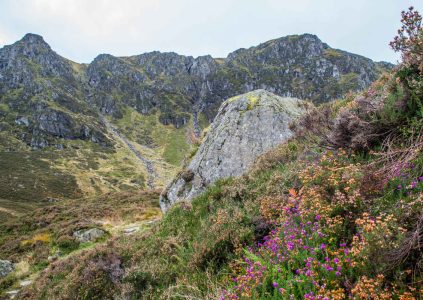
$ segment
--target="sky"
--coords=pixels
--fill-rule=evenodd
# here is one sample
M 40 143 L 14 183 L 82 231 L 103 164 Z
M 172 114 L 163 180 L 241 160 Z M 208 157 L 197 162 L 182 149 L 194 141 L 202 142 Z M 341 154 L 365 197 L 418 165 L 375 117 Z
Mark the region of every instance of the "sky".
M 377 61 L 387 61 L 395 63 L 400 57 L 387 46 L 400 26 L 400 12 L 412 5 L 422 13 L 423 1 L 391 0 L 194 0 L 0 0 L 0 47 L 11 44 L 20 39 L 27 33 L 35 33 L 43 36 L 45 40 L 57 53 L 76 62 L 89 63 L 99 54 L 106 53 L 118 56 L 134 55 L 156 50 L 164 52 L 171 51 L 186 55 L 196 56 L 209 54 L 215 57 L 226 57 L 228 53 L 240 48 L 247 48 L 264 42 L 268 40 L 292 34 L 313 33 L 330 46 L 365 56 Z

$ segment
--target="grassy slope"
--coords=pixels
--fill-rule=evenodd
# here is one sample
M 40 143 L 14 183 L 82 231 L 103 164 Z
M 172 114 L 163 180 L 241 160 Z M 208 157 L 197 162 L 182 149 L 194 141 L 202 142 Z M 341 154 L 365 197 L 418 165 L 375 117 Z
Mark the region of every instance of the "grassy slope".
M 27 146 L 18 140 L 13 139 L 9 132 L 5 131 L 0 134 L 0 147 L 4 147 L 0 152 L 0 207 L 2 216 L 11 217 L 32 208 L 48 204 L 51 198 L 62 200 L 93 196 L 111 192 L 144 189 L 146 185 L 147 171 L 144 164 L 137 159 L 120 140 L 115 140 L 114 146 L 102 147 L 87 141 L 76 140 L 70 141 L 61 140 L 66 149 L 60 150 L 49 148 L 38 151 L 30 151 Z M 123 118 L 116 121 L 117 125 L 133 144 L 137 150 L 147 158 L 152 161 L 157 174 L 156 187 L 163 187 L 175 174 L 179 165 L 190 148 L 186 141 L 186 128 L 176 129 L 172 126 L 165 126 L 159 123 L 155 115 L 143 116 L 134 111 L 129 110 Z M 146 146 L 147 142 L 140 138 L 145 136 L 150 137 L 153 144 Z M 10 202 L 18 202 L 15 208 Z M 110 139 L 115 138 L 109 134 Z M 9 152 L 9 148 L 15 150 Z
M 90 142 L 77 141 L 62 141 L 66 146 L 65 150 L 47 149 L 36 151 L 25 150 L 10 152 L 0 151 L 0 187 L 1 201 L 5 203 L 12 201 L 26 204 L 30 207 L 48 204 L 52 198 L 59 200 L 80 198 L 84 196 L 100 195 L 107 192 L 140 189 L 145 188 L 145 176 L 146 172 L 143 165 L 122 145 L 118 143 L 114 148 L 103 148 Z
M 171 125 L 164 125 L 160 123 L 156 114 L 148 115 L 143 115 L 128 107 L 124 113 L 124 117 L 115 121 L 117 125 L 129 139 L 141 145 L 149 146 L 155 149 L 155 153 L 160 157 L 163 157 L 166 163 L 177 166 L 181 163 L 190 147 L 186 138 L 187 127 L 183 127 L 178 129 Z
M 19 288 L 19 280 L 37 277 L 37 273 L 53 262 L 47 258 L 60 250 L 61 254 L 58 260 L 66 260 L 81 253 L 83 249 L 89 249 L 98 244 L 104 243 L 107 239 L 113 239 L 115 235 L 122 235 L 124 229 L 128 226 L 136 226 L 142 229 L 148 227 L 148 221 L 155 220 L 161 216 L 158 200 L 158 191 L 138 192 L 128 192 L 110 193 L 103 196 L 72 200 L 66 200 L 56 204 L 51 204 L 43 208 L 38 208 L 12 219 L 0 219 L 0 259 L 10 259 L 16 263 L 16 271 L 6 278 L 0 281 L 0 296 L 6 290 Z M 74 240 L 72 235 L 75 230 L 94 227 L 104 229 L 107 233 L 106 237 L 99 240 L 94 243 L 89 242 L 80 244 Z

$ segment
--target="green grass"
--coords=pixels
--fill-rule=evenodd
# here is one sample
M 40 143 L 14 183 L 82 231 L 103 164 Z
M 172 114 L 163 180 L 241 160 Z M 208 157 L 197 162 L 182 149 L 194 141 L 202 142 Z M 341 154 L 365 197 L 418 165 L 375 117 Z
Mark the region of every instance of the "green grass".
M 188 127 L 176 128 L 172 125 L 164 125 L 159 121 L 159 117 L 157 114 L 143 115 L 130 108 L 128 108 L 124 111 L 123 118 L 115 120 L 115 122 L 119 129 L 131 140 L 141 145 L 147 146 L 156 150 L 157 154 L 157 159 L 163 158 L 168 163 L 174 166 L 179 166 L 189 151 L 190 146 L 187 142 L 186 133 Z
M 184 128 L 178 129 L 168 135 L 166 143 L 164 149 L 163 154 L 163 158 L 169 163 L 176 166 L 179 166 L 184 158 L 186 157 L 189 152 L 190 147 L 186 141 L 186 134 Z
M 2 198 L 16 201 L 29 202 L 35 202 L 46 201 L 48 197 L 55 198 L 74 198 L 80 196 L 80 192 L 73 176 L 59 170 L 54 165 L 54 161 L 60 158 L 61 154 L 59 151 L 30 151 L 26 152 L 0 152 L 0 193 Z

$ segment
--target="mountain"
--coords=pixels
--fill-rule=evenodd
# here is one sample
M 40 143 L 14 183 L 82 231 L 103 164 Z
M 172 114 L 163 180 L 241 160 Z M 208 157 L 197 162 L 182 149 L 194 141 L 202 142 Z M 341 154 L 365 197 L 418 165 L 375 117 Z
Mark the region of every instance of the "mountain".
M 350 90 L 359 90 L 364 88 L 377 78 L 381 71 L 393 67 L 385 63 L 376 63 L 362 56 L 331 48 L 314 35 L 304 34 L 276 39 L 248 49 L 240 49 L 231 53 L 224 59 L 201 56 L 196 58 L 170 53 L 153 52 L 129 57 L 114 57 L 110 55 L 100 55 L 90 64 L 87 71 L 89 83 L 98 93 L 102 91 L 101 97 L 96 99 L 97 105 L 105 112 L 119 116 L 119 105 L 126 104 L 144 114 L 153 112 L 157 108 L 160 112 L 160 122 L 178 127 L 188 123 L 191 114 L 196 127 L 201 114 L 211 123 L 221 103 L 227 98 L 258 89 L 265 89 L 281 96 L 291 96 L 310 100 L 316 103 L 325 102 L 341 96 Z
M 248 49 L 240 49 L 231 53 L 224 59 L 216 59 L 209 56 L 194 57 L 168 53 L 153 52 L 129 57 L 116 57 L 102 53 L 88 65 L 77 64 L 59 56 L 39 35 L 27 34 L 23 39 L 0 50 L 0 90 L 3 116 L 8 108 L 17 115 L 14 122 L 27 127 L 25 137 L 19 138 L 34 148 L 42 148 L 52 144 L 49 139 L 53 137 L 67 139 L 90 139 L 96 143 L 108 143 L 104 135 L 105 129 L 98 117 L 99 112 L 119 119 L 123 117 L 126 109 L 131 108 L 144 115 L 158 114 L 160 123 L 166 125 L 171 124 L 178 128 L 192 122 L 197 134 L 204 123 L 212 121 L 221 103 L 227 98 L 261 88 L 282 96 L 292 96 L 318 103 L 341 97 L 346 91 L 363 89 L 376 79 L 382 70 L 392 66 L 385 63 L 376 63 L 364 57 L 331 48 L 313 35 L 307 34 L 276 39 Z
M 313 35 L 308 34 L 285 37 L 266 42 L 258 46 L 234 51 L 225 58 L 214 58 L 210 56 L 191 57 L 170 53 L 153 52 L 127 57 L 117 57 L 102 53 L 89 64 L 78 64 L 58 55 L 39 35 L 27 34 L 19 42 L 0 48 L 0 176 L 0 202 L 12 203 L 19 199 L 26 203 L 37 200 L 72 198 L 148 187 L 161 188 L 175 175 L 182 161 L 188 157 L 201 133 L 213 120 L 222 102 L 228 98 L 258 89 L 264 89 L 280 96 L 308 99 L 318 104 L 339 97 L 351 90 L 359 90 L 369 85 L 384 70 L 391 68 L 389 64 L 377 63 L 361 56 L 331 48 Z
M 166 210 L 176 202 L 183 200 L 189 200 L 198 195 L 219 179 L 240 176 L 250 168 L 258 156 L 289 139 L 293 134 L 289 128 L 289 124 L 312 107 L 310 103 L 294 98 L 282 98 L 264 90 L 257 90 L 228 99 L 221 106 L 218 113 L 210 127 L 196 154 L 186 168 L 173 181 L 164 191 L 161 197 L 162 210 Z
M 97 143 L 106 143 L 107 139 L 104 135 L 104 125 L 98 120 L 96 111 L 85 100 L 84 91 L 77 70 L 77 65 L 63 58 L 54 52 L 46 42 L 40 36 L 28 34 L 21 40 L 10 46 L 6 46 L 0 50 L 0 93 L 2 108 L 2 132 L 15 122 L 21 130 L 17 129 L 20 134 L 19 139 L 33 148 L 43 148 L 49 146 L 54 138 L 91 140 Z M 61 147 L 60 143 L 55 146 Z

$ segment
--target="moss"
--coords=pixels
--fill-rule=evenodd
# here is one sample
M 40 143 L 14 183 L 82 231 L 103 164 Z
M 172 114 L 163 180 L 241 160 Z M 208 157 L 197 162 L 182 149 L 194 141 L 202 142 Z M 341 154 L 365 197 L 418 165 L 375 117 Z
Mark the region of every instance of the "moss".
M 358 74 L 354 73 L 349 73 L 345 74 L 342 74 L 338 82 L 340 89 L 342 93 L 345 93 L 349 91 L 356 91 L 360 88 L 358 80 Z
M 0 103 L 0 116 L 2 112 L 3 113 L 8 113 L 10 110 L 9 106 L 5 103 Z
M 323 55 L 328 58 L 340 58 L 344 55 L 341 54 L 343 53 L 338 50 L 329 48 L 330 49 L 325 49 Z
M 259 96 L 258 96 L 254 94 L 248 94 L 247 97 L 248 102 L 247 106 L 247 110 L 251 110 L 254 109 L 257 104 L 259 100 Z

